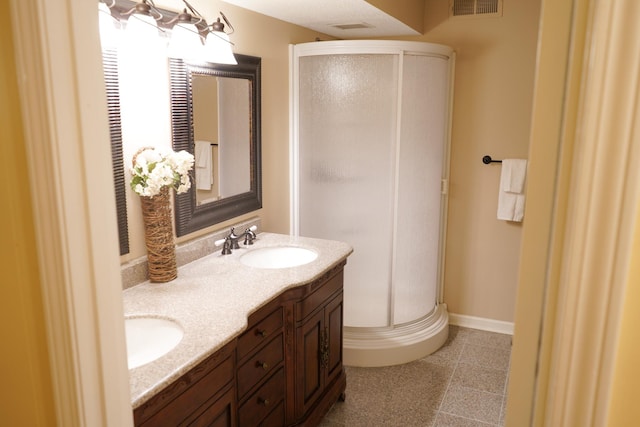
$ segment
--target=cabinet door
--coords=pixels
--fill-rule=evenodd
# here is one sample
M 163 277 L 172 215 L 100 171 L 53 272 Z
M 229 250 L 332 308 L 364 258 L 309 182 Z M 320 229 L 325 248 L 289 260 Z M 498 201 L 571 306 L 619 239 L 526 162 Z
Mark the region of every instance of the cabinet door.
M 324 365 L 320 368 L 324 368 L 325 384 L 329 384 L 332 380 L 342 372 L 343 346 L 343 294 L 341 292 L 327 304 L 324 311 L 325 315 L 324 335 L 323 338 L 325 341 L 322 345 L 326 356 L 321 355 L 321 362 L 324 357 Z
M 295 377 L 296 391 L 295 395 L 296 405 L 296 417 L 301 417 L 322 393 L 324 385 L 324 375 L 321 364 L 320 356 L 323 342 L 324 332 L 324 311 L 321 310 L 311 317 L 296 330 L 296 373 Z
M 196 419 L 189 423 L 189 427 L 232 427 L 236 425 L 236 408 L 234 396 L 234 389 L 232 387 L 220 397 L 214 400 Z

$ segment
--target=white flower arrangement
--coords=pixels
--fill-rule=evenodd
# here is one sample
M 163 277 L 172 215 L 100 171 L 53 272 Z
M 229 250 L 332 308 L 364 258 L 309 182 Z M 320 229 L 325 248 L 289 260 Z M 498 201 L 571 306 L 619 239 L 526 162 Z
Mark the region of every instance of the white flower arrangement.
M 194 164 L 194 156 L 186 151 L 175 152 L 171 150 L 165 150 L 148 147 L 140 150 L 133 158 L 133 166 L 131 170 L 132 178 L 130 184 L 133 191 L 142 196 L 152 197 L 160 193 L 163 187 L 169 186 L 175 189 L 178 194 L 188 191 L 191 186 L 191 182 L 189 176 L 189 172 L 192 168 Z

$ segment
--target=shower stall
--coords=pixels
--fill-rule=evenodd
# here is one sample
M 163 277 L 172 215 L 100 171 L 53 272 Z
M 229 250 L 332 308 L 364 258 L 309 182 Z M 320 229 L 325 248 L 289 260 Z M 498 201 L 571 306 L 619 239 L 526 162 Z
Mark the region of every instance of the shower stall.
M 423 357 L 439 348 L 448 336 L 448 313 L 442 299 L 443 256 L 446 225 L 450 129 L 454 60 L 454 52 L 446 46 L 417 42 L 357 40 L 307 43 L 291 46 L 292 117 L 291 178 L 292 234 L 345 241 L 355 248 L 345 271 L 344 300 L 344 362 L 353 366 L 381 366 L 403 363 Z

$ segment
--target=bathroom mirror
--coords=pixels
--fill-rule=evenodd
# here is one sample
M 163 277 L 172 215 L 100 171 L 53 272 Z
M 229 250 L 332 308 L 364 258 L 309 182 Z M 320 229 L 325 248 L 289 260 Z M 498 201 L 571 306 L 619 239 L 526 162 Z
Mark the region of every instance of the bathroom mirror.
M 251 128 L 250 113 L 249 80 L 192 73 L 194 153 L 196 161 L 195 168 L 195 180 L 196 206 L 214 202 L 220 199 L 244 193 L 250 191 L 250 148 Z
M 261 58 L 236 54 L 238 65 L 228 65 L 205 63 L 187 63 L 175 58 L 169 59 L 170 77 L 170 94 L 173 150 L 187 150 L 195 155 L 196 163 L 192 172 L 192 188 L 188 192 L 175 197 L 176 235 L 181 236 L 262 207 L 261 196 L 261 165 L 260 104 Z

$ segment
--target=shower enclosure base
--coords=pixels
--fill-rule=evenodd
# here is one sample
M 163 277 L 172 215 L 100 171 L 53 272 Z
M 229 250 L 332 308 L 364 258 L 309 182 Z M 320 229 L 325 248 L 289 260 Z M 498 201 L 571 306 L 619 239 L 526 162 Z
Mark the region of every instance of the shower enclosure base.
M 362 367 L 375 367 L 395 365 L 406 363 L 422 358 L 438 350 L 445 342 L 448 336 L 448 314 L 446 304 L 438 304 L 433 312 L 424 318 L 402 325 L 397 325 L 392 329 L 384 329 L 349 327 L 344 327 L 343 350 L 343 357 L 344 365 Z

